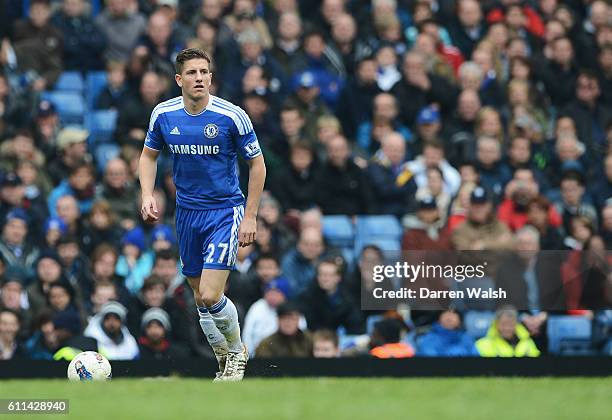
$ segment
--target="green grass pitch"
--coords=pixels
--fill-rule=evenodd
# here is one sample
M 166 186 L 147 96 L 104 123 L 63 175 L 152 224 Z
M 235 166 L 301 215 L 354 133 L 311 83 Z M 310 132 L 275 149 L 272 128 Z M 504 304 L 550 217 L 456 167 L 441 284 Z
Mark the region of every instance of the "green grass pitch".
M 15 418 L 100 419 L 108 420 L 129 419 L 215 419 L 226 420 L 243 419 L 247 420 L 308 419 L 371 419 L 375 420 L 402 419 L 564 419 L 610 419 L 612 408 L 612 378 L 498 378 L 366 379 L 312 378 L 290 379 L 247 379 L 241 383 L 212 383 L 209 379 L 154 378 L 150 379 L 117 379 L 104 383 L 71 383 L 66 380 L 8 380 L 0 382 L 0 398 L 59 398 L 70 399 L 70 415 L 20 416 Z

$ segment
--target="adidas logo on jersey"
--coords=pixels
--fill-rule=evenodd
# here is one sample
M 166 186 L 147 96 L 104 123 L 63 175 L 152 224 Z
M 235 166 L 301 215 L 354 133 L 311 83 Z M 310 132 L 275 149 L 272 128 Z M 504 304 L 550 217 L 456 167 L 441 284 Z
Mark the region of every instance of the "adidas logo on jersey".
M 178 127 L 175 126 L 170 132 L 171 135 L 179 135 L 181 134 L 178 128 Z

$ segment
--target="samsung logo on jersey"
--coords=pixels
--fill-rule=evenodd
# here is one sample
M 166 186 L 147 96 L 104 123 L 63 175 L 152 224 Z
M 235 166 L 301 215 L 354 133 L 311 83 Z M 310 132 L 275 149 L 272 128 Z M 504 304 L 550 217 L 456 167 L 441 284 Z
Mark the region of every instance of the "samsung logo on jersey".
M 176 154 L 204 155 L 205 154 L 218 154 L 220 149 L 219 150 L 219 145 L 177 145 L 169 144 L 169 147 L 172 152 Z

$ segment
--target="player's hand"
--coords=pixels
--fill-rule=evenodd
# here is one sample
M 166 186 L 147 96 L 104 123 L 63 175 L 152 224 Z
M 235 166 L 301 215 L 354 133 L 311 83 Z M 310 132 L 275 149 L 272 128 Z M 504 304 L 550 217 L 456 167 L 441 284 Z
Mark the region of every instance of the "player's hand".
M 145 223 L 152 224 L 156 223 L 159 219 L 159 214 L 155 198 L 151 195 L 147 196 L 143 196 L 142 198 L 141 215 Z
M 256 219 L 253 217 L 249 217 L 245 216 L 240 225 L 239 230 L 239 247 L 245 247 L 255 242 L 256 238 Z

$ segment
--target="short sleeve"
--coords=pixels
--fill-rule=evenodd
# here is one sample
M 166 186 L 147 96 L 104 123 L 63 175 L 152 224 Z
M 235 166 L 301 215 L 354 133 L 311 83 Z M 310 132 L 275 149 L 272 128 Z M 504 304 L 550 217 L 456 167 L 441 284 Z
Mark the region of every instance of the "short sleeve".
M 239 152 L 245 160 L 250 160 L 262 154 L 262 152 L 255 132 L 252 130 L 245 135 L 239 135 L 238 138 L 237 144 Z
M 154 110 L 152 114 L 144 144 L 148 148 L 158 151 L 162 150 L 164 145 L 163 138 L 161 130 L 159 118 L 159 114 Z
M 241 108 L 237 107 L 239 111 L 239 120 L 241 124 L 237 124 L 236 145 L 241 156 L 246 160 L 250 160 L 261 155 L 262 153 L 258 140 L 249 117 Z

